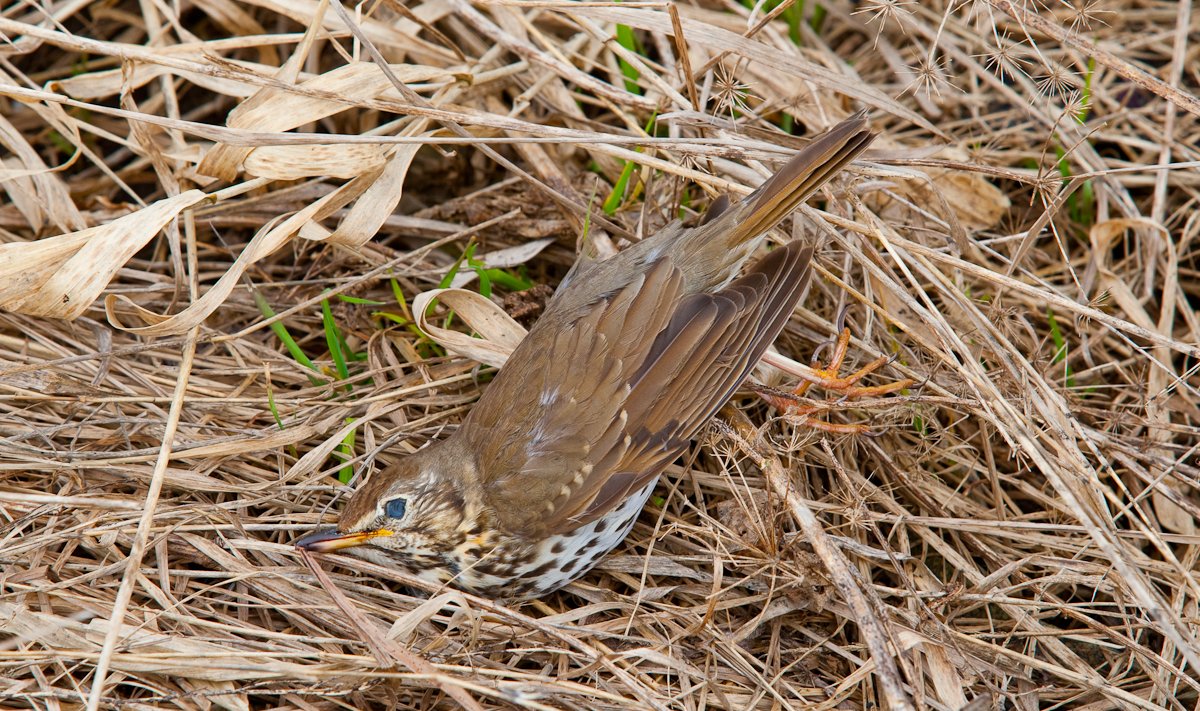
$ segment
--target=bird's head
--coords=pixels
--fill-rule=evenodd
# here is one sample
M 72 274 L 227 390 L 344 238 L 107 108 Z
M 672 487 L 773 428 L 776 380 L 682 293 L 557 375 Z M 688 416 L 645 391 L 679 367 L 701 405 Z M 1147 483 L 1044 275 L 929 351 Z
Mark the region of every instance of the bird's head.
M 464 493 L 463 474 L 472 464 L 454 456 L 454 449 L 436 444 L 409 456 L 378 472 L 356 491 L 340 517 L 337 527 L 314 532 L 296 541 L 298 547 L 321 553 L 343 550 L 384 565 L 400 566 L 412 572 L 426 571 L 444 564 L 446 554 L 461 544 L 470 527 L 465 524 L 470 506 Z

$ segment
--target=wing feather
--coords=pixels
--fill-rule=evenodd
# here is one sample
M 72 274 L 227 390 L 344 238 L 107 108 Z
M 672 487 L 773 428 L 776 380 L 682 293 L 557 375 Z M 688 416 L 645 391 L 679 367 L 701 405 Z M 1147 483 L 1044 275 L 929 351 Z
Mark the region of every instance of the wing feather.
M 601 516 L 626 495 L 646 484 L 681 453 L 699 430 L 733 394 L 786 323 L 807 281 L 813 249 L 794 243 L 765 257 L 752 271 L 723 290 L 703 297 L 723 305 L 699 347 L 685 353 L 674 345 L 688 342 L 686 326 L 679 325 L 676 318 L 660 336 L 670 338 L 670 345 L 658 344 L 652 352 L 659 357 L 648 365 L 630 394 L 630 421 L 640 423 L 617 462 L 607 456 L 602 467 L 596 467 L 581 485 L 575 506 L 563 507 L 551 523 L 564 532 Z M 684 376 L 660 381 L 659 375 L 678 376 L 680 361 L 672 357 L 683 354 L 683 360 L 707 365 L 683 370 Z M 690 314 L 684 313 L 679 321 L 695 324 Z M 644 400 L 646 409 L 638 411 L 633 404 Z M 572 511 L 565 519 L 560 514 Z
M 462 429 L 470 438 L 481 480 L 499 521 L 506 529 L 531 535 L 566 532 L 603 515 L 626 495 L 654 478 L 687 447 L 688 442 L 737 388 L 788 319 L 807 278 L 812 249 L 795 243 L 773 251 L 744 276 L 718 291 L 681 297 L 682 277 L 667 257 L 569 324 L 547 324 L 555 329 L 554 338 L 542 338 L 532 331 L 520 348 L 537 346 L 541 355 L 513 353 L 512 366 L 502 370 L 472 411 Z

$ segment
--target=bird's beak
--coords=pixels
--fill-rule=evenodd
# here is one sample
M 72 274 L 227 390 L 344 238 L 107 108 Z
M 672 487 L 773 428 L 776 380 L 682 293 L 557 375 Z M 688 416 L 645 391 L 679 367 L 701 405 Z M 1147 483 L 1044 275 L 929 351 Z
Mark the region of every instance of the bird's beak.
M 297 547 L 310 551 L 321 553 L 326 553 L 345 548 L 361 545 L 374 538 L 393 535 L 392 531 L 385 529 L 381 529 L 349 533 L 343 533 L 331 528 L 306 535 L 295 542 Z

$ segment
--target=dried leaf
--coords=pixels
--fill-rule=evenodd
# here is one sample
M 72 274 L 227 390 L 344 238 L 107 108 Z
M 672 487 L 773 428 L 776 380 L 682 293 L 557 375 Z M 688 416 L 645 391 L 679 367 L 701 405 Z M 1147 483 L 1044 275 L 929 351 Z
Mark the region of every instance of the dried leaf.
M 107 224 L 30 243 L 13 243 L 0 245 L 0 307 L 15 312 L 55 318 L 74 319 L 83 313 L 99 296 L 119 269 L 180 213 L 206 199 L 208 195 L 198 190 L 191 190 L 174 197 L 161 200 L 139 211 L 121 217 Z
M 244 160 L 244 170 L 250 176 L 282 180 L 297 180 L 308 177 L 325 176 L 336 178 L 353 178 L 365 172 L 380 170 L 388 147 L 356 144 L 316 145 L 266 146 L 253 149 Z
M 525 329 L 494 303 L 477 293 L 460 289 L 436 289 L 419 294 L 414 300 L 412 308 L 419 328 L 447 350 L 479 362 L 496 367 L 501 367 L 526 333 Z M 434 326 L 426 312 L 435 299 L 452 310 L 473 330 L 480 334 L 481 338 L 474 338 L 463 333 Z
M 226 123 L 230 127 L 268 133 L 282 132 L 353 108 L 354 102 L 391 93 L 394 98 L 400 98 L 390 81 L 374 63 L 356 62 L 340 66 L 298 85 L 305 93 L 289 92 L 272 87 L 262 89 L 231 112 Z M 234 180 L 241 164 L 253 149 L 249 147 L 222 144 L 213 148 L 197 168 L 202 173 L 228 180 Z M 418 66 L 397 64 L 389 66 L 392 72 L 401 82 L 453 81 L 453 76 L 444 70 Z

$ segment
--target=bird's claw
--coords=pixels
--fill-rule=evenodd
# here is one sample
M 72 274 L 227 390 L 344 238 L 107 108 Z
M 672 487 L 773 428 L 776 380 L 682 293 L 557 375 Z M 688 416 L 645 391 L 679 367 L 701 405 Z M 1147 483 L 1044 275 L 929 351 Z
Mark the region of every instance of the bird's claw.
M 897 361 L 898 354 L 880 356 L 848 376 L 842 376 L 840 372 L 848 352 L 851 338 L 851 330 L 846 324 L 849 310 L 847 306 L 839 312 L 835 320 L 835 337 L 818 345 L 815 349 L 811 361 L 811 373 L 801 374 L 802 382 L 790 392 L 757 386 L 755 390 L 761 398 L 782 412 L 784 416 L 820 430 L 838 433 L 858 434 L 875 437 L 883 433 L 872 431 L 867 425 L 835 423 L 812 417 L 819 411 L 846 406 L 850 401 L 869 396 L 881 396 L 909 388 L 915 382 L 909 378 L 872 386 L 861 386 L 857 384 L 868 375 Z M 820 404 L 802 404 L 801 397 L 814 385 L 841 395 L 837 399 Z M 828 347 L 834 349 L 827 364 L 822 367 L 820 357 Z

